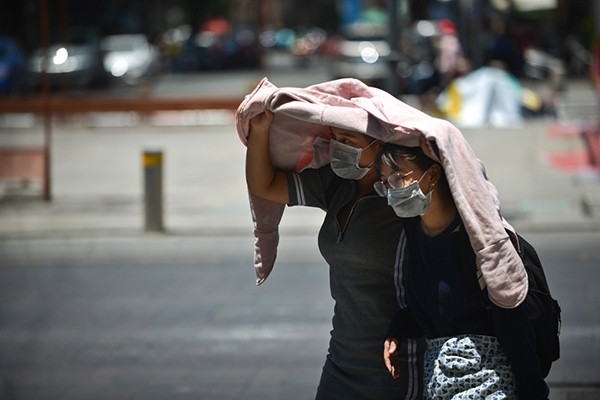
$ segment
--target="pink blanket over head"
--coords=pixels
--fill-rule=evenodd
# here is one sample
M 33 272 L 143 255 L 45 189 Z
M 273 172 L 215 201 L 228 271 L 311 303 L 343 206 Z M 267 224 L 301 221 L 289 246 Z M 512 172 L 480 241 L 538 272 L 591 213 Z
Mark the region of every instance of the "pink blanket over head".
M 491 300 L 499 306 L 507 308 L 517 307 L 524 299 L 528 288 L 526 271 L 512 241 L 514 230 L 501 215 L 497 191 L 487 178 L 483 166 L 460 131 L 448 121 L 432 117 L 408 105 L 384 91 L 367 85 L 355 79 L 339 79 L 301 88 L 288 87 L 278 88 L 264 77 L 253 92 L 246 96 L 236 112 L 236 129 L 242 143 L 246 145 L 250 119 L 268 109 L 274 113 L 270 143 L 273 163 L 278 169 L 298 172 L 306 168 L 318 168 L 328 163 L 329 126 L 360 132 L 383 141 L 410 146 L 418 146 L 421 135 L 427 139 L 430 147 L 444 168 L 452 194 L 476 255 L 477 264 L 480 269 Z M 255 244 L 254 263 L 258 284 L 263 283 L 272 270 L 276 259 L 279 236 L 278 229 L 285 206 L 249 194 L 249 198 L 254 226 Z

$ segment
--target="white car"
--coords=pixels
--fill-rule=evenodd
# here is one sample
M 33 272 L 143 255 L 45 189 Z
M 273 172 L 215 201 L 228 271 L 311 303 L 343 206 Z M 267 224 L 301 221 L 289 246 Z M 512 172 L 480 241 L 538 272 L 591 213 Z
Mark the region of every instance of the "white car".
M 42 77 L 45 72 L 52 86 L 62 86 L 71 88 L 84 89 L 101 82 L 103 78 L 103 73 L 97 35 L 92 29 L 82 28 L 74 28 L 69 31 L 66 41 L 53 41 L 47 49 L 41 48 L 35 49 L 29 57 L 27 69 L 28 79 L 28 85 L 33 89 L 40 87 L 42 83 Z
M 142 78 L 150 76 L 158 71 L 160 56 L 158 49 L 148 41 L 145 35 L 141 34 L 124 34 L 120 35 L 113 35 L 105 37 L 101 42 L 101 49 L 103 53 L 103 65 L 105 70 L 112 78 L 123 81 L 129 84 L 138 84 Z
M 380 86 L 384 84 L 390 73 L 389 59 L 390 55 L 390 49 L 387 37 L 387 32 L 386 27 L 367 24 L 356 24 L 347 28 L 342 37 L 338 40 L 333 62 L 331 65 L 333 79 L 340 78 L 350 77 L 359 79 L 376 86 Z

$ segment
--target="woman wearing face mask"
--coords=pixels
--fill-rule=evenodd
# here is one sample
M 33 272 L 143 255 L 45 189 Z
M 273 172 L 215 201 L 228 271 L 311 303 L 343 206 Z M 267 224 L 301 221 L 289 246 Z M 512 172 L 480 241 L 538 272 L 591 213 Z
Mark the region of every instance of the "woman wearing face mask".
M 318 240 L 319 248 L 330 269 L 330 286 L 335 305 L 329 349 L 315 399 L 421 399 L 422 370 L 419 369 L 423 347 L 415 339 L 401 341 L 397 353 L 398 357 L 397 370 L 400 379 L 394 380 L 387 372 L 381 358 L 381 345 L 385 339 L 390 319 L 399 311 L 402 294 L 394 281 L 400 265 L 397 261 L 402 239 L 402 224 L 383 199 L 374 192 L 373 184 L 379 178 L 373 164 L 381 142 L 363 134 L 331 127 L 330 164 L 317 169 L 306 169 L 300 173 L 278 171 L 273 166 L 269 151 L 270 126 L 274 115 L 267 111 L 251 119 L 246 160 L 246 177 L 250 193 L 265 199 L 285 204 L 318 207 L 326 212 Z
M 394 356 L 397 349 L 397 340 L 417 336 L 418 332 L 410 332 L 405 328 L 412 325 L 406 321 L 416 321 L 427 341 L 424 370 L 424 399 L 520 399 L 535 400 L 548 398 L 548 389 L 542 377 L 535 347 L 535 336 L 522 306 L 510 309 L 501 308 L 490 302 L 484 302 L 475 267 L 475 259 L 441 165 L 425 154 L 429 151 L 424 139 L 419 147 L 407 147 L 387 143 L 381 147 L 376 163 L 381 179 L 373 185 L 380 196 L 385 197 L 397 216 L 403 219 L 408 242 L 408 253 L 402 281 L 406 294 L 408 307 L 400 311 L 393 320 L 384 348 L 384 361 L 392 376 L 398 376 Z

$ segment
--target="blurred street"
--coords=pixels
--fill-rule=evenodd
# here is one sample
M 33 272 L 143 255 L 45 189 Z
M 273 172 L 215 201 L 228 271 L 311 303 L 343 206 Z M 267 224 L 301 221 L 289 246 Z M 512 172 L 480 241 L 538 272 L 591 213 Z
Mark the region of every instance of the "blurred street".
M 128 113 L 95 114 L 54 122 L 51 143 L 51 202 L 39 200 L 39 185 L 1 185 L 0 190 L 0 400 L 135 399 L 313 399 L 326 353 L 333 304 L 329 294 L 327 267 L 317 251 L 316 240 L 322 212 L 299 208 L 287 209 L 282 222 L 278 261 L 272 276 L 260 287 L 254 286 L 252 226 L 244 178 L 244 148 L 236 135 L 231 111 L 164 112 L 142 119 Z M 600 278 L 600 175 L 582 160 L 586 149 L 576 129 L 592 120 L 595 110 L 589 82 L 571 82 L 561 100 L 559 119 L 535 119 L 511 128 L 469 128 L 462 131 L 487 168 L 488 176 L 499 190 L 505 217 L 536 247 L 542 259 L 553 294 L 563 306 L 562 355 L 548 378 L 552 400 L 600 399 L 600 298 L 595 282 Z M 210 96 L 243 98 L 264 72 L 166 76 L 150 88 L 154 96 Z M 164 153 L 164 233 L 144 233 L 142 155 L 148 149 Z M 0 121 L 0 148 L 43 146 L 43 126 L 38 119 L 27 115 L 5 115 Z M 285 68 L 269 70 L 268 77 L 277 86 L 305 86 L 329 79 L 323 67 L 291 73 Z M 416 105 L 414 96 L 404 100 Z

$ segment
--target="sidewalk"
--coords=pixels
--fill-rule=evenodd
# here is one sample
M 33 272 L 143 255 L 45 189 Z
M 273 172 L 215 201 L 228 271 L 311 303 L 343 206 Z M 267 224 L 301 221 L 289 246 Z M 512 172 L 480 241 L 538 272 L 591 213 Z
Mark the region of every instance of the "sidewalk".
M 252 229 L 244 178 L 244 148 L 237 138 L 232 122 L 219 125 L 187 127 L 160 127 L 143 125 L 121 128 L 75 128 L 62 127 L 53 133 L 51 159 L 51 202 L 39 200 L 39 187 L 0 187 L 0 239 L 29 237 L 97 235 L 143 235 L 144 222 L 142 153 L 148 149 L 158 149 L 163 152 L 164 219 L 167 233 L 193 235 L 230 235 L 249 234 Z M 600 191 L 600 178 L 598 173 L 584 168 L 552 164 L 552 156 L 581 152 L 583 144 L 578 137 L 550 137 L 547 122 L 533 122 L 519 128 L 505 129 L 471 129 L 462 131 L 486 167 L 488 175 L 499 191 L 504 215 L 518 230 L 600 230 L 600 212 L 582 206 L 584 198 L 598 198 Z M 288 209 L 280 228 L 295 233 L 315 232 L 320 223 L 321 212 L 313 210 Z M 21 132 L 0 135 L 0 139 L 34 140 L 38 133 Z

